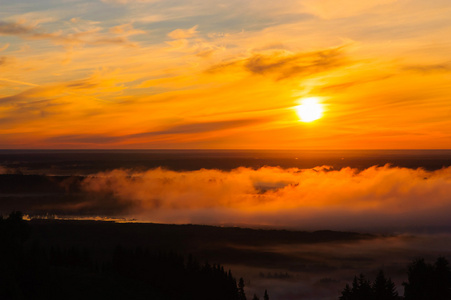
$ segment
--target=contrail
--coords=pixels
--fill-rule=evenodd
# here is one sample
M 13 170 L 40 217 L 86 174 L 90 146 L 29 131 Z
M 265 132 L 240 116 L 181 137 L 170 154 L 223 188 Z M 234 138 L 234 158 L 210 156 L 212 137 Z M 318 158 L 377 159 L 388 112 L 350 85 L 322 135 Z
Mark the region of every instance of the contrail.
M 0 51 L 3 51 L 7 49 L 10 45 L 11 44 L 7 43 L 2 47 L 1 46 Z
M 109 103 L 111 102 L 92 96 L 83 94 L 79 92 L 75 92 L 67 91 L 64 93 L 68 94 L 85 97 L 87 98 L 91 98 L 97 101 L 104 103 Z M 4 78 L 0 78 L 0 81 L 4 81 L 14 83 L 30 86 L 35 87 L 42 86 L 37 84 L 26 82 L 14 80 Z
M 40 85 L 36 84 L 20 81 L 3 78 L 0 78 L 0 81 L 4 81 L 14 83 L 25 85 L 37 87 L 35 86 L 39 86 Z

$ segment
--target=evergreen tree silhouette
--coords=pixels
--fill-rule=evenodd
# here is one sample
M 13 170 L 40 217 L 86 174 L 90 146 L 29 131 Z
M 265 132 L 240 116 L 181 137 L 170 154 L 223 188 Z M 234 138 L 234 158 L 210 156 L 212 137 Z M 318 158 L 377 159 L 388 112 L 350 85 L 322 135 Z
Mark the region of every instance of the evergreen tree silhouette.
M 338 300 L 398 300 L 399 298 L 398 293 L 397 295 L 395 284 L 391 280 L 386 278 L 383 272 L 384 271 L 380 271 L 377 276 L 375 280 L 372 284 L 362 273 L 357 278 L 355 275 L 352 285 L 352 289 L 347 283 L 341 294 Z
M 23 213 L 19 211 L 12 211 L 6 220 L 2 220 L 2 226 L 6 235 L 4 238 L 6 238 L 6 242 L 11 245 L 12 244 L 19 245 L 17 244 L 22 244 L 29 238 L 30 234 L 30 227 L 27 221 L 23 220 Z
M 352 292 L 355 298 L 358 299 L 371 299 L 372 297 L 372 290 L 370 281 L 362 274 L 360 274 L 358 278 L 356 276 L 354 279 L 353 283 Z
M 439 257 L 436 261 L 434 265 L 434 287 L 435 293 L 434 297 L 438 300 L 447 300 L 451 299 L 451 273 L 448 261 L 443 257 Z
M 432 266 L 426 264 L 424 258 L 414 260 L 408 268 L 408 282 L 404 283 L 405 291 L 404 296 L 406 300 L 429 300 L 431 296 L 431 291 L 433 290 L 432 283 L 432 279 L 433 271 Z
M 381 270 L 380 270 L 372 286 L 374 294 L 374 299 L 377 300 L 394 300 L 399 299 L 399 297 L 394 283 L 390 278 L 386 278 L 383 271 Z
M 238 299 L 241 300 L 247 300 L 246 297 L 244 289 L 245 283 L 244 285 L 244 280 L 242 277 L 239 279 L 238 288 Z
M 343 291 L 341 292 L 342 294 L 339 298 L 339 300 L 351 300 L 352 298 L 352 291 L 349 285 L 350 284 L 346 284 L 346 285 Z
M 425 262 L 423 258 L 413 261 L 408 269 L 408 282 L 403 283 L 405 290 L 405 300 L 426 300 L 430 299 L 439 300 L 447 300 L 451 299 L 451 273 L 448 261 L 443 257 L 439 257 L 436 261 L 434 265 L 428 264 Z
M 140 300 L 144 299 L 161 300 L 246 300 L 244 289 L 244 279 L 240 278 L 238 285 L 230 270 L 225 272 L 223 265 L 215 264 L 206 263 L 201 266 L 196 259 L 190 256 L 186 260 L 184 256 L 171 252 L 164 252 L 143 247 L 128 247 L 118 246 L 108 251 L 108 257 L 100 257 L 92 253 L 96 248 L 84 248 L 75 244 L 42 244 L 38 241 L 27 242 L 33 223 L 23 220 L 22 212 L 13 212 L 6 218 L 0 217 L 0 235 L 2 243 L 0 247 L 0 299 L 20 299 L 47 300 L 64 298 L 69 299 L 121 299 Z M 268 300 L 266 290 L 264 300 Z M 254 300 L 259 298 L 254 295 Z
M 266 289 L 265 288 L 264 297 L 263 299 L 265 300 L 269 300 L 269 296 Z
M 386 278 L 382 270 L 378 274 L 372 286 L 362 273 L 359 277 L 355 276 L 352 285 L 352 289 L 347 283 L 338 300 L 397 300 L 401 299 L 408 300 L 451 300 L 451 269 L 446 258 L 440 256 L 434 264 L 429 264 L 422 258 L 413 261 L 408 267 L 408 281 L 403 283 L 404 287 L 404 298 L 399 297 L 394 283 L 390 278 Z
M 253 300 L 260 300 L 258 296 L 255 294 L 254 295 L 252 299 Z

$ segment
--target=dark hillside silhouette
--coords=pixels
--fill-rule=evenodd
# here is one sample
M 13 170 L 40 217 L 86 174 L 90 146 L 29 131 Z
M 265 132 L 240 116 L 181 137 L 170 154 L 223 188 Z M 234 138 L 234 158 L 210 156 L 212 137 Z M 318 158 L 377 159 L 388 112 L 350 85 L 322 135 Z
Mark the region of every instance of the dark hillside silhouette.
M 167 300 L 245 300 L 244 279 L 240 279 L 238 285 L 230 270 L 226 271 L 220 264 L 199 263 L 192 255 L 187 257 L 173 252 L 152 250 L 146 247 L 134 247 L 117 245 L 111 252 L 112 256 L 104 258 L 94 255 L 90 248 L 65 244 L 61 245 L 47 242 L 42 243 L 37 240 L 29 241 L 30 233 L 34 228 L 28 222 L 23 220 L 21 212 L 12 212 L 7 219 L 0 218 L 0 233 L 2 243 L 0 249 L 0 299 L 140 299 Z

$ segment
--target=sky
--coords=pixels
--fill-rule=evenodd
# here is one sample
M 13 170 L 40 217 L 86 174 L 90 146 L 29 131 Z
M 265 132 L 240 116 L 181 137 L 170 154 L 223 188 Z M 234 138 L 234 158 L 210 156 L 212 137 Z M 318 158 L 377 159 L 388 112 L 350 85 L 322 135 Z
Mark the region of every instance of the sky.
M 99 149 L 444 149 L 451 148 L 451 4 L 448 0 L 381 0 L 377 1 L 289 0 L 280 1 L 152 0 L 0 0 L 0 148 Z M 295 107 L 312 97 L 322 105 L 322 117 L 312 122 L 301 122 Z

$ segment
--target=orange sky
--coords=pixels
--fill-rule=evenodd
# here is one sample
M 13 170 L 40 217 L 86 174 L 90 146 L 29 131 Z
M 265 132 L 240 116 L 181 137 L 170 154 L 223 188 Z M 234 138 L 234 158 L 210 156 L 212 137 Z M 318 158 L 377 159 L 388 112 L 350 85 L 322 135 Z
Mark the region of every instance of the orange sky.
M 354 0 L 218 1 L 195 0 L 189 1 L 131 0 L 73 1 L 65 2 L 21 0 L 1 3 L 0 20 L 0 148 L 229 148 L 354 149 L 451 148 L 451 3 L 447 0 L 401 0 L 361 1 Z M 309 123 L 300 122 L 294 108 L 305 97 L 320 97 L 324 110 L 322 119 Z

